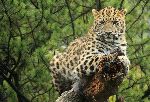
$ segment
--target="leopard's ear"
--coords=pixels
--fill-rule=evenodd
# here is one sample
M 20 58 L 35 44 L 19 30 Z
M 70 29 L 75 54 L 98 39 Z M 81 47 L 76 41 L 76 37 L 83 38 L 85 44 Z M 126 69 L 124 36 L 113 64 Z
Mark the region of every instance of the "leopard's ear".
M 123 15 L 126 15 L 127 11 L 127 9 L 123 9 L 121 11 L 120 9 L 120 13 Z
M 98 15 L 98 11 L 96 9 L 92 9 L 93 16 L 97 16 Z

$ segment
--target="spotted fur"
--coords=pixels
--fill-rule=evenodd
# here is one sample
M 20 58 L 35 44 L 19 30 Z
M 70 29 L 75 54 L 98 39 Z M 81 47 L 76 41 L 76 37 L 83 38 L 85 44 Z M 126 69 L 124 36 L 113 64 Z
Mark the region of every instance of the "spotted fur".
M 54 56 L 50 63 L 50 68 L 52 72 L 53 82 L 57 90 L 61 93 L 71 88 L 71 85 L 81 79 L 88 76 L 88 77 L 92 75 L 99 70 L 98 67 L 99 60 L 101 59 L 103 55 L 106 55 L 111 53 L 114 52 L 119 49 L 123 54 L 123 55 L 119 57 L 124 64 L 127 68 L 128 69 L 130 63 L 128 58 L 126 54 L 126 50 L 127 44 L 125 36 L 125 10 L 118 10 L 112 7 L 107 7 L 103 9 L 99 11 L 98 11 L 94 9 L 92 11 L 94 17 L 94 21 L 93 26 L 89 29 L 88 34 L 82 37 L 76 39 L 72 42 L 70 44 L 64 53 L 60 53 Z

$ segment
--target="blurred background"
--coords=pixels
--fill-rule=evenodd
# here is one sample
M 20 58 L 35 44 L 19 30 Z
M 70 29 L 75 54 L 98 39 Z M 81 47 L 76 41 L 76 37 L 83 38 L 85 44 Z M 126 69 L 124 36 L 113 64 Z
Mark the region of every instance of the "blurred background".
M 0 0 L 0 102 L 55 102 L 59 94 L 55 91 L 51 81 L 51 77 L 49 67 L 49 62 L 52 57 L 58 52 L 62 52 L 68 45 L 74 39 L 83 35 L 87 32 L 89 27 L 92 25 L 93 19 L 91 12 L 93 8 L 101 9 L 107 6 L 112 6 L 116 8 L 123 8 L 127 9 L 126 20 L 126 36 L 128 44 L 128 50 L 127 52 L 131 62 L 131 65 L 129 74 L 119 88 L 118 93 L 114 96 L 110 97 L 110 102 L 117 102 L 118 97 L 122 97 L 128 102 L 150 102 L 150 0 Z

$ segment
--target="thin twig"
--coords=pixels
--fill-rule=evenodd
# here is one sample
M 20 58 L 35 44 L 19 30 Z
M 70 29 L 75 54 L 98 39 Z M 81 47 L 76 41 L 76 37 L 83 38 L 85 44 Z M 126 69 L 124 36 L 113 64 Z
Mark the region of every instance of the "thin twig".
M 136 4 L 126 15 L 130 14 L 140 3 L 142 0 L 139 0 Z
M 119 9 L 121 10 L 123 7 L 124 0 L 121 0 L 120 6 Z
M 131 29 L 134 24 L 139 20 L 143 13 L 146 6 L 150 0 L 147 0 L 142 8 L 142 12 L 140 14 L 130 26 L 126 31 L 126 32 L 130 31 L 128 30 Z
M 75 27 L 73 17 L 71 13 L 70 6 L 68 2 L 68 0 L 65 0 L 65 1 L 68 11 L 70 18 L 72 30 L 74 39 L 75 39 Z
M 28 32 L 23 34 L 24 35 L 29 34 L 35 31 L 35 29 L 39 27 L 42 23 L 42 21 L 44 17 L 44 6 L 42 0 L 41 3 L 42 9 L 41 13 L 41 17 L 39 21 L 36 25 L 32 30 Z
M 94 6 L 95 4 L 91 7 L 92 8 L 87 9 L 83 12 L 77 16 L 73 18 L 73 22 L 74 21 L 86 14 L 89 13 Z M 72 22 L 68 22 L 67 24 L 61 26 L 60 28 L 63 28 L 71 23 Z

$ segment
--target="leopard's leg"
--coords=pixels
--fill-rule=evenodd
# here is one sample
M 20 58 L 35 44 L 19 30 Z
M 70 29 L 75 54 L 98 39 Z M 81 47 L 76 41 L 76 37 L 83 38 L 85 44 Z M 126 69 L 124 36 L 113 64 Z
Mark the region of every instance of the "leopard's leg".
M 127 75 L 129 71 L 130 61 L 126 55 L 122 56 L 118 56 L 118 57 L 120 60 L 124 65 L 126 69 L 125 70 L 125 74 Z
M 53 80 L 53 85 L 54 83 L 55 88 L 59 93 L 59 94 L 63 93 L 63 92 L 71 89 L 71 86 L 72 82 L 71 81 L 66 79 L 63 75 L 60 74 L 62 73 L 53 72 L 52 76 Z
M 50 63 L 50 69 L 52 73 L 51 74 L 53 81 L 53 83 L 56 89 L 59 93 L 59 94 L 63 93 L 63 92 L 71 89 L 71 87 L 72 81 L 68 79 L 65 75 L 64 71 L 60 62 L 58 59 L 53 59 Z

